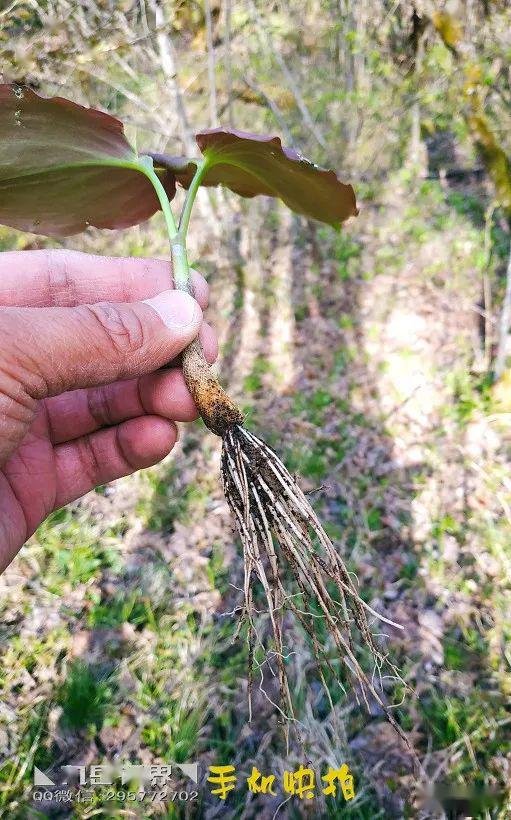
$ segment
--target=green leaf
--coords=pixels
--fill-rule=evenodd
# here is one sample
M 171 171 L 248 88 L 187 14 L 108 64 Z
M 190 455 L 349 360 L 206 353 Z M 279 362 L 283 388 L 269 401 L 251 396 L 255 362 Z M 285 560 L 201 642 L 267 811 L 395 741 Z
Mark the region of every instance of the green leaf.
M 295 212 L 331 225 L 338 226 L 348 218 L 358 213 L 355 196 L 352 186 L 341 182 L 334 171 L 320 168 L 290 149 L 284 148 L 278 137 L 269 137 L 222 129 L 214 129 L 201 132 L 196 135 L 197 144 L 207 160 L 207 170 L 201 183 L 207 186 L 224 185 L 234 192 L 245 197 L 251 197 L 261 194 L 281 198 L 289 208 Z M 189 187 L 198 161 L 158 154 L 151 154 L 156 166 L 170 170 L 185 188 Z
M 159 209 L 158 199 L 137 155 L 126 139 L 121 122 L 108 114 L 79 105 L 59 97 L 43 98 L 28 88 L 3 83 L 0 87 L 0 223 L 23 230 L 54 236 L 64 236 L 78 233 L 90 225 L 100 228 L 125 228 L 144 221 Z M 159 173 L 170 199 L 175 195 L 175 179 L 170 172 Z

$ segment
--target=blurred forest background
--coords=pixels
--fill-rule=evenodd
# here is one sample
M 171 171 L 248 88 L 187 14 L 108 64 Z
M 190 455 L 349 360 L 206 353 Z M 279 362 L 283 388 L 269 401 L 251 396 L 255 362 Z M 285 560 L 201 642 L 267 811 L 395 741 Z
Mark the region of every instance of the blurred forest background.
M 423 766 L 422 785 L 443 784 L 471 794 L 454 817 L 511 818 L 511 521 L 509 341 L 505 332 L 511 292 L 508 276 L 511 200 L 511 11 L 506 1 L 244 0 L 4 0 L 0 5 L 0 57 L 5 79 L 28 83 L 44 95 L 58 94 L 120 115 L 139 149 L 195 155 L 194 131 L 219 124 L 273 135 L 354 183 L 362 213 L 339 233 L 291 215 L 281 204 L 261 198 L 243 201 L 221 190 L 202 192 L 191 230 L 194 265 L 207 275 L 212 291 L 209 317 L 221 335 L 220 377 L 245 410 L 249 426 L 263 435 L 299 476 L 371 604 L 405 627 L 383 639 L 413 692 L 405 694 L 389 682 L 388 697 Z M 441 817 L 441 810 L 422 810 L 409 752 L 377 710 L 370 715 L 331 681 L 331 701 L 324 694 L 305 636 L 288 624 L 289 670 L 303 738 L 286 749 L 276 710 L 255 686 L 254 722 L 247 725 L 247 645 L 234 639 L 243 565 L 219 482 L 219 441 L 199 423 L 182 429 L 179 447 L 162 465 L 98 490 L 50 517 L 0 580 L 0 815 L 5 816 L 271 818 L 286 795 L 249 795 L 244 781 L 253 767 L 278 776 L 309 760 L 319 776 L 327 766 L 348 762 L 356 776 L 356 799 L 288 800 L 276 816 L 366 818 Z M 63 765 L 118 760 L 145 763 L 200 760 L 201 783 L 196 804 L 146 804 L 145 809 L 119 804 L 35 805 L 30 801 L 33 764 L 50 774 Z M 90 232 L 59 243 L 0 228 L 0 249 L 64 246 L 100 254 L 168 256 L 161 216 L 125 233 Z M 225 804 L 209 794 L 204 778 L 210 764 L 235 764 L 239 782 Z M 275 698 L 276 685 L 265 673 L 265 691 Z

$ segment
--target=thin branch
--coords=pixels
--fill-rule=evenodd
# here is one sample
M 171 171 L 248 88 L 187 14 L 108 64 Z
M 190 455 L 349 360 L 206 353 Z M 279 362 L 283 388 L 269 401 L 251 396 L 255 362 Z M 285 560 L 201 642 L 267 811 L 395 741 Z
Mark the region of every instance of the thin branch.
M 328 145 L 321 131 L 318 126 L 314 121 L 297 83 L 287 64 L 278 49 L 274 47 L 271 37 L 264 25 L 256 6 L 253 0 L 248 0 L 248 4 L 251 10 L 258 32 L 260 38 L 279 66 L 294 97 L 304 123 L 320 146 L 328 153 Z
M 226 107 L 228 127 L 233 127 L 233 114 L 232 110 L 233 90 L 231 49 L 232 37 L 232 4 L 231 0 L 224 0 L 224 14 L 225 36 L 225 49 L 224 64 L 226 76 L 227 100 Z
M 217 96 L 216 91 L 216 72 L 215 53 L 213 37 L 213 29 L 211 7 L 209 0 L 204 0 L 204 4 L 206 27 L 207 55 L 208 69 L 209 91 L 210 125 L 213 128 L 218 125 Z
M 244 78 L 245 84 L 265 102 L 273 115 L 275 119 L 285 136 L 288 145 L 293 148 L 295 147 L 295 142 L 287 124 L 276 102 L 253 80 L 246 76 Z
M 509 331 L 511 324 L 511 242 L 510 247 L 506 272 L 506 285 L 504 299 L 500 315 L 499 330 L 499 338 L 495 363 L 495 375 L 498 379 L 505 370 L 506 362 L 506 351 Z
M 195 147 L 184 101 L 179 84 L 177 74 L 175 48 L 171 37 L 168 32 L 169 24 L 166 24 L 161 0 L 149 0 L 155 18 L 156 30 L 156 38 L 162 71 L 167 84 L 172 87 L 181 133 L 181 137 L 186 155 L 191 157 L 195 151 Z
M 496 202 L 492 202 L 486 210 L 485 215 L 484 245 L 485 253 L 485 263 L 482 275 L 483 303 L 484 309 L 483 315 L 484 323 L 484 347 L 485 367 L 488 372 L 491 366 L 492 330 L 492 294 L 489 274 L 492 257 L 492 248 L 491 233 Z

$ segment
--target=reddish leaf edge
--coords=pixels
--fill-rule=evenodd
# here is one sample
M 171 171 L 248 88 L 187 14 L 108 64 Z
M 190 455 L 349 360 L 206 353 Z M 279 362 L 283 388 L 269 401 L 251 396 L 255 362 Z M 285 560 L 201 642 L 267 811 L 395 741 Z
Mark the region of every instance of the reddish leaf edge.
M 284 146 L 279 136 L 269 136 L 219 127 L 198 132 L 195 136 L 197 144 L 203 155 L 207 158 L 210 147 L 207 143 L 209 137 L 221 134 L 239 139 L 271 144 L 275 145 L 282 153 L 286 159 L 304 165 L 310 169 L 315 171 L 329 181 L 343 186 L 345 192 L 352 200 L 351 209 L 343 221 L 359 214 L 360 210 L 357 205 L 355 192 L 351 184 L 343 182 L 334 170 L 317 165 L 295 150 Z M 146 151 L 144 155 L 151 157 L 156 169 L 161 168 L 173 173 L 177 182 L 186 190 L 190 185 L 200 159 L 183 157 L 156 152 Z M 204 187 L 216 186 L 223 183 L 215 180 L 210 183 L 207 179 L 200 182 Z M 211 168 L 220 164 L 232 164 L 228 160 L 211 161 Z M 249 194 L 240 194 L 246 198 L 256 197 L 259 193 Z M 334 227 L 340 223 L 329 222 Z
M 27 84 L 12 81 L 0 83 L 0 109 L 4 102 L 10 101 L 14 98 L 22 105 L 23 101 L 37 100 L 54 104 L 71 115 L 75 112 L 78 117 L 86 116 L 92 126 L 108 133 L 126 147 L 126 160 L 105 157 L 77 162 L 73 161 L 62 165 L 39 169 L 35 168 L 28 171 L 14 174 L 13 179 L 40 174 L 49 175 L 57 171 L 63 171 L 66 167 L 72 170 L 77 168 L 92 167 L 109 169 L 119 168 L 134 174 L 141 174 L 154 197 L 154 206 L 143 218 L 137 217 L 135 221 L 129 221 L 124 225 L 106 225 L 96 226 L 92 218 L 90 224 L 103 229 L 114 230 L 130 227 L 145 221 L 162 208 L 161 204 L 143 167 L 144 156 L 138 152 L 126 136 L 124 123 L 117 117 L 108 112 L 89 106 L 81 104 L 59 95 L 43 95 Z M 169 202 L 175 197 L 177 184 L 175 175 L 164 169 L 154 169 L 164 188 Z M 81 232 L 81 229 L 71 233 L 51 232 L 41 232 L 49 236 L 66 236 Z M 9 178 L 2 181 L 7 184 Z
M 127 139 L 124 130 L 124 125 L 121 120 L 111 114 L 92 107 L 80 104 L 59 95 L 47 96 L 40 94 L 29 86 L 14 82 L 0 84 L 0 101 L 22 94 L 26 94 L 34 96 L 44 101 L 54 102 L 70 110 L 76 110 L 85 111 L 99 121 L 100 121 L 114 133 L 116 133 L 123 137 L 127 144 L 136 156 L 136 152 Z
M 28 86 L 13 82 L 0 84 L 0 102 L 12 96 L 24 95 L 33 96 L 45 101 L 50 101 L 70 110 L 85 112 L 113 134 L 121 138 L 132 153 L 134 162 L 133 170 L 136 171 L 136 160 L 146 156 L 152 158 L 156 170 L 161 179 L 161 171 L 165 171 L 163 182 L 170 200 L 175 194 L 176 183 L 187 189 L 191 183 L 199 160 L 194 158 L 183 158 L 149 151 L 138 154 L 126 138 L 123 122 L 111 114 L 98 109 L 80 104 L 61 96 L 46 96 L 39 94 Z M 198 132 L 195 136 L 198 147 L 206 158 L 214 153 L 215 146 L 208 144 L 209 138 L 221 135 L 238 140 L 246 140 L 274 145 L 286 160 L 301 164 L 323 176 L 327 182 L 342 186 L 345 195 L 351 199 L 345 216 L 340 220 L 333 221 L 321 220 L 336 227 L 351 216 L 356 216 L 359 212 L 353 187 L 349 184 L 342 182 L 335 171 L 318 166 L 293 149 L 284 147 L 279 136 L 268 136 L 219 127 Z M 217 165 L 236 165 L 220 156 L 218 160 L 211 159 L 210 167 Z M 206 179 L 201 183 L 206 186 L 223 184 L 221 180 L 214 180 L 210 182 Z M 260 193 L 238 192 L 239 195 L 250 198 Z M 257 178 L 257 174 L 250 169 L 242 166 L 242 170 Z M 280 199 L 278 191 L 272 195 Z M 108 166 L 108 161 L 97 164 Z

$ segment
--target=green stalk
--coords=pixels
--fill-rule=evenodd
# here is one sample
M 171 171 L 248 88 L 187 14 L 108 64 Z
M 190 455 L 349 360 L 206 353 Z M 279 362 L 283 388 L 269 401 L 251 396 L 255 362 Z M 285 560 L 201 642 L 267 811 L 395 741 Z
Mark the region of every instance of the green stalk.
M 182 366 L 184 378 L 197 407 L 207 427 L 219 436 L 223 436 L 231 426 L 243 424 L 243 415 L 232 400 L 223 390 L 217 380 L 211 372 L 197 337 L 182 352 Z M 193 294 L 186 248 L 186 238 L 192 207 L 199 187 L 208 166 L 206 159 L 199 163 L 187 193 L 178 231 L 165 190 L 151 164 L 142 162 L 140 168 L 151 181 L 158 197 L 165 219 L 170 242 L 173 266 L 174 284 L 177 289 Z
M 206 157 L 197 164 L 196 171 L 188 190 L 182 212 L 179 224 L 179 234 L 185 239 L 188 230 L 192 208 L 196 197 L 197 192 L 206 172 L 210 166 Z
M 153 184 L 160 203 L 165 220 L 170 243 L 175 287 L 191 293 L 191 283 L 188 258 L 186 247 L 186 238 L 192 209 L 199 186 L 209 165 L 206 158 L 197 164 L 197 168 L 187 193 L 180 220 L 178 230 L 169 202 L 166 192 L 160 180 L 153 167 L 144 164 L 143 171 Z
M 176 224 L 165 189 L 154 169 L 151 161 L 151 165 L 141 161 L 137 167 L 146 175 L 151 182 L 154 188 L 160 203 L 165 220 L 171 246 L 178 234 L 178 230 Z
M 191 288 L 189 268 L 184 240 L 179 233 L 170 205 L 165 189 L 154 169 L 151 165 L 143 163 L 141 168 L 152 184 L 159 200 L 165 221 L 170 244 L 173 267 L 174 281 L 176 288 L 190 292 Z

